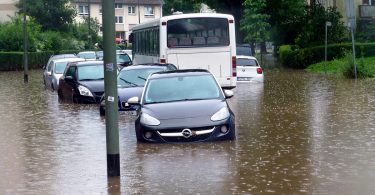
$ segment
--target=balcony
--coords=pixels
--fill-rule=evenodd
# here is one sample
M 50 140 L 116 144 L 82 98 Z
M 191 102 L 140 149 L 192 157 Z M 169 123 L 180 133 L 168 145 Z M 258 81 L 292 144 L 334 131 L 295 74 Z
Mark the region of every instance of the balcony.
M 360 5 L 359 8 L 359 13 L 360 19 L 375 19 L 375 6 L 373 5 Z

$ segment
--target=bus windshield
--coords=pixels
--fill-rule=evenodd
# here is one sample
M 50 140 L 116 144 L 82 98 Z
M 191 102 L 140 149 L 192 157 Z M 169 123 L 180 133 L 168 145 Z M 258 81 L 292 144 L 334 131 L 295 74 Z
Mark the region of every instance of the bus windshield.
M 169 48 L 180 47 L 201 47 L 224 46 L 229 46 L 229 28 L 228 19 L 224 18 L 186 18 L 182 19 L 169 20 L 167 23 L 167 44 Z

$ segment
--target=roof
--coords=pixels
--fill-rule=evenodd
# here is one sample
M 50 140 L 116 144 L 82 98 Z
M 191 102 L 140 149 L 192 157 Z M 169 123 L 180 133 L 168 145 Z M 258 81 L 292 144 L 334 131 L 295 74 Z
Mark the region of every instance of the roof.
M 142 5 L 160 5 L 164 4 L 164 1 L 162 0 L 115 0 L 115 3 L 121 3 L 131 5 L 138 5 L 138 3 Z M 88 3 L 88 0 L 73 0 L 74 3 Z M 99 0 L 90 0 L 91 3 L 100 3 L 103 1 Z
M 55 62 L 64 62 L 79 61 L 85 61 L 85 59 L 83 58 L 73 57 L 71 58 L 61 58 L 53 60 Z
M 90 66 L 99 65 L 103 65 L 103 61 L 82 61 L 78 62 L 74 62 L 70 63 L 71 65 L 73 64 L 77 66 Z
M 177 77 L 182 76 L 189 76 L 206 75 L 212 75 L 208 70 L 202 69 L 186 69 L 182 70 L 178 70 L 162 72 L 153 73 L 150 77 L 150 79 L 161 78 Z
M 238 55 L 236 56 L 238 60 L 238 58 L 250 59 L 257 60 L 255 57 L 251 56 L 242 55 Z
M 120 71 L 129 70 L 137 69 L 150 68 L 162 68 L 160 69 L 167 67 L 169 65 L 173 65 L 171 64 L 165 64 L 153 63 L 150 63 L 146 64 L 136 64 L 129 66 L 125 67 Z

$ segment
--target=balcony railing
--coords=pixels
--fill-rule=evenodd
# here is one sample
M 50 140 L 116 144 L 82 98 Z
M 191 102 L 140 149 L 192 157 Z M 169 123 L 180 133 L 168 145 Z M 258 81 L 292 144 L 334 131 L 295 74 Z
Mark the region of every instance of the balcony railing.
M 359 12 L 360 18 L 364 19 L 368 18 L 369 19 L 375 19 L 375 6 L 373 5 L 360 5 L 359 8 Z

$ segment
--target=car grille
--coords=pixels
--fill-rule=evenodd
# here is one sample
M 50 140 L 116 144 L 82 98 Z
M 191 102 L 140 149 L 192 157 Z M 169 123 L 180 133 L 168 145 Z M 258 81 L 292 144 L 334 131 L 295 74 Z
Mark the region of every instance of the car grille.
M 207 133 L 199 135 L 192 135 L 191 137 L 185 138 L 187 137 L 177 136 L 163 136 L 160 134 L 167 133 L 181 133 L 184 129 L 165 130 L 159 130 L 158 132 L 161 138 L 166 142 L 193 142 L 204 141 L 210 138 L 210 137 L 214 131 L 214 129 L 216 127 L 210 126 L 212 127 L 193 128 L 189 129 L 193 132 L 200 132 L 204 131 L 213 130 L 212 132 Z

